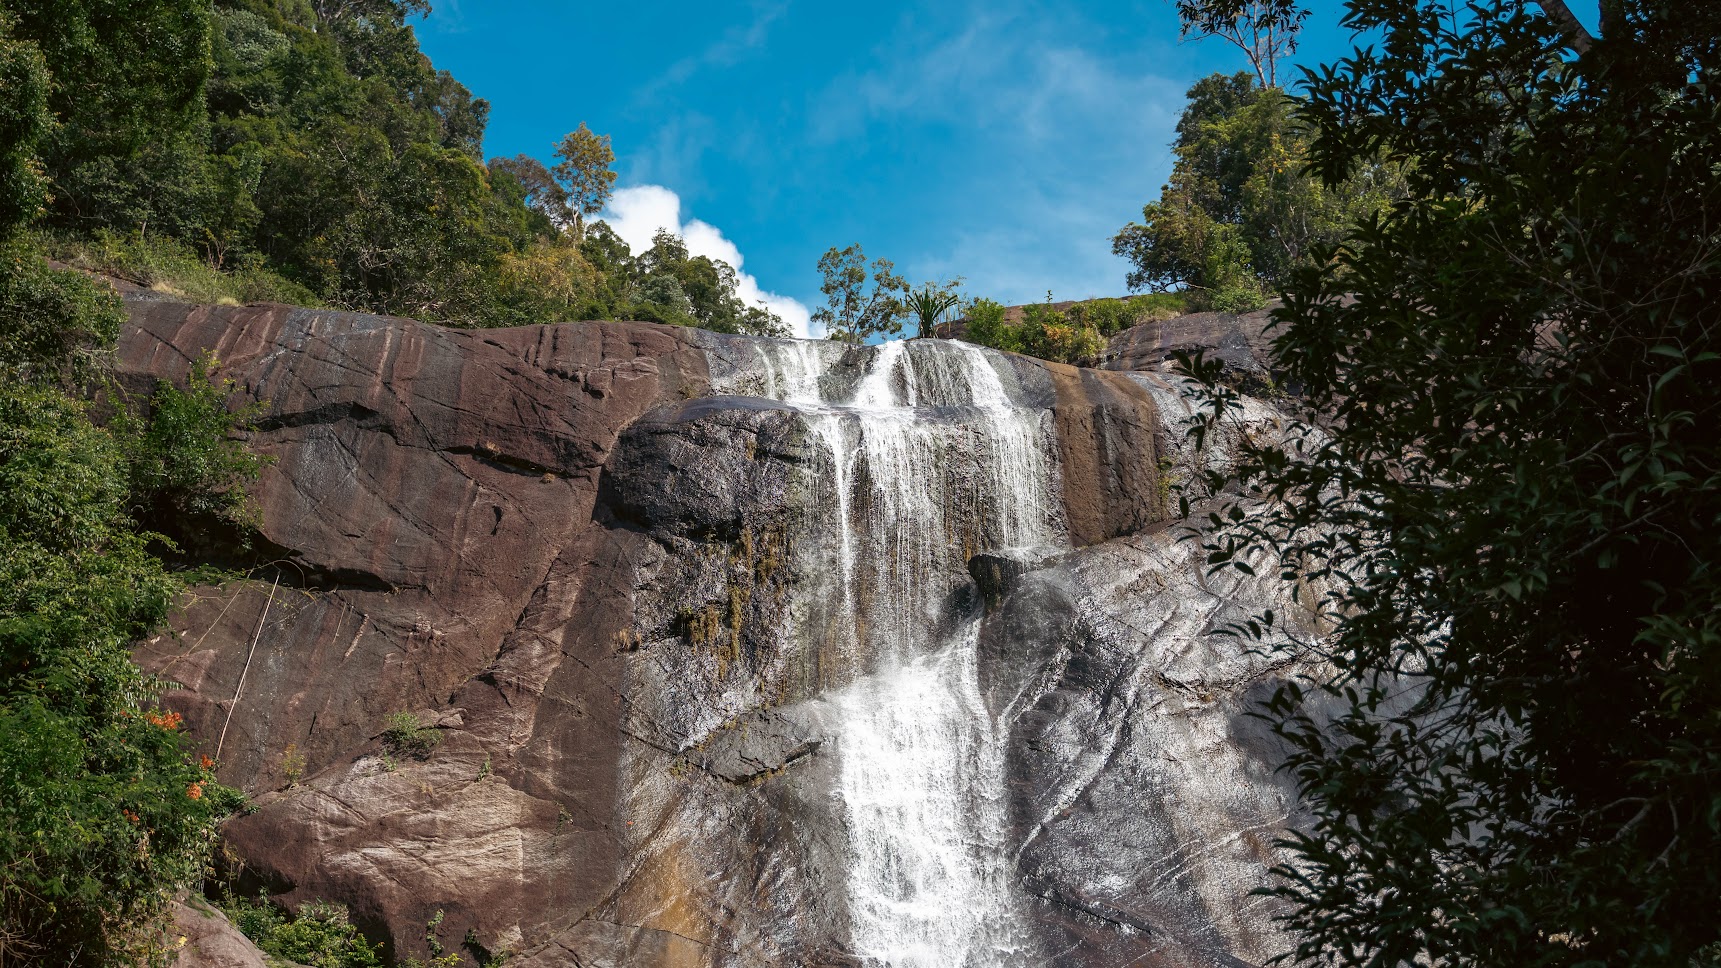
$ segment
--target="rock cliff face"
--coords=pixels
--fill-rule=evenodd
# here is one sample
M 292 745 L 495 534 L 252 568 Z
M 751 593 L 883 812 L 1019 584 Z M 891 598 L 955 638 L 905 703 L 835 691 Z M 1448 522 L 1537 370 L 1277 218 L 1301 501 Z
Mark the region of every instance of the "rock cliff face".
M 1201 312 L 1142 323 L 1113 335 L 1096 364 L 1102 369 L 1155 372 L 1161 370 L 1176 354 L 1200 351 L 1222 364 L 1224 378 L 1244 391 L 1254 393 L 1285 389 L 1275 386 L 1270 354 L 1271 334 L 1266 331 L 1270 321 L 1270 308 L 1239 315 L 1217 312 Z
M 644 324 L 583 324 L 457 332 L 404 320 L 273 307 L 202 308 L 133 299 L 120 355 L 127 380 L 178 379 L 205 349 L 269 412 L 253 443 L 275 458 L 258 490 L 270 563 L 246 581 L 199 591 L 138 659 L 181 685 L 169 701 L 257 809 L 228 823 L 225 837 L 252 879 L 286 902 L 337 900 L 398 956 L 425 954 L 425 926 L 439 911 L 442 943 L 515 952 L 514 966 L 1167 966 L 1258 964 L 1281 943 L 1259 898 L 1274 832 L 1296 813 L 1270 740 L 1245 714 L 1246 703 L 1288 671 L 1245 653 L 1215 629 L 1276 599 L 1273 584 L 1208 580 L 1168 519 L 1168 481 L 1190 469 L 1175 426 L 1187 404 L 1159 375 L 1079 370 L 933 340 L 874 349 L 750 339 Z M 387 744 L 387 719 L 412 712 L 440 741 L 423 759 Z M 1274 412 L 1259 407 L 1239 432 L 1269 431 Z

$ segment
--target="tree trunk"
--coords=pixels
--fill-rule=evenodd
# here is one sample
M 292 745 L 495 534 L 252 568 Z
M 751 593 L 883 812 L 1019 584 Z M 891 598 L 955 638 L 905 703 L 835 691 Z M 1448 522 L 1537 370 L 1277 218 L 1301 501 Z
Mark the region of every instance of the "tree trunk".
M 1537 0 L 1544 12 L 1564 34 L 1570 47 L 1580 55 L 1586 53 L 1595 39 L 1570 10 L 1564 0 Z M 1609 27 L 1608 12 L 1611 5 L 1617 13 L 1620 0 L 1603 0 L 1603 32 L 1605 37 Z

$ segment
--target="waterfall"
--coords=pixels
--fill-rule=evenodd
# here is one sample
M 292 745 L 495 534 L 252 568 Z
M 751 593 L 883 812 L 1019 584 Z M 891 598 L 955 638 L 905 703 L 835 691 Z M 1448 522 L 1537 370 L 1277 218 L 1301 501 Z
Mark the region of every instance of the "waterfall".
M 1004 359 L 968 344 L 923 340 L 852 349 L 826 343 L 779 341 L 758 343 L 769 395 L 796 408 L 807 420 L 825 475 L 808 534 L 823 536 L 823 574 L 810 593 L 824 601 L 811 611 L 814 639 L 843 656 L 845 675 L 832 681 L 838 796 L 848 841 L 846 879 L 852 950 L 869 968 L 997 968 L 1030 963 L 1004 843 L 1003 741 L 980 693 L 977 665 L 978 616 L 965 563 L 975 552 L 1066 543 L 1050 445 L 1052 430 L 1049 410 L 1016 405 L 993 361 Z

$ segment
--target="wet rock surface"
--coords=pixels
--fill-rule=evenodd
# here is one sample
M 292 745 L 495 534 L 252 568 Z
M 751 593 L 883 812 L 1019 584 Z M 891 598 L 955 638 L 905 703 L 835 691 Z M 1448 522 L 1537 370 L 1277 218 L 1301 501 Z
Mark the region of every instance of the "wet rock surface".
M 172 632 L 138 646 L 139 662 L 183 685 L 168 697 L 228 782 L 247 790 L 258 808 L 224 828 L 250 879 L 287 904 L 320 898 L 348 904 L 356 923 L 402 956 L 425 956 L 425 924 L 441 911 L 443 939 L 472 936 L 516 965 L 860 965 L 844 869 L 848 820 L 831 792 L 841 784 L 843 691 L 867 658 L 807 631 L 830 624 L 815 599 L 838 587 L 828 522 L 835 491 L 831 426 L 772 399 L 785 384 L 756 340 L 646 324 L 593 323 L 457 332 L 403 320 L 275 307 L 205 308 L 134 299 L 121 349 L 121 373 L 132 387 L 180 377 L 205 349 L 268 411 L 252 444 L 276 459 L 258 489 L 270 561 L 249 580 L 197 591 L 176 616 Z M 1268 740 L 1243 713 L 1247 701 L 1287 671 L 1247 657 L 1214 629 L 1276 593 L 1265 585 L 1210 585 L 1167 525 L 1166 478 L 1193 470 L 1176 426 L 1184 400 L 1176 383 L 1156 375 L 1085 370 L 996 355 L 990 365 L 1016 405 L 1045 408 L 1063 549 L 982 550 L 978 531 L 904 536 L 938 544 L 954 565 L 941 635 L 979 618 L 979 690 L 1006 740 L 1004 845 L 1025 910 L 1024 965 L 1235 964 L 1263 960 L 1279 940 L 1250 889 L 1262 882 L 1273 831 L 1295 813 Z M 858 391 L 879 351 L 824 347 L 819 392 L 834 400 Z M 423 760 L 390 748 L 382 735 L 388 715 L 411 710 L 439 740 Z M 951 450 L 942 476 L 909 484 L 947 491 L 964 515 L 986 510 L 960 454 Z M 926 446 L 955 447 L 976 416 L 926 397 L 927 415 L 957 427 Z M 954 350 L 916 349 L 930 381 Z

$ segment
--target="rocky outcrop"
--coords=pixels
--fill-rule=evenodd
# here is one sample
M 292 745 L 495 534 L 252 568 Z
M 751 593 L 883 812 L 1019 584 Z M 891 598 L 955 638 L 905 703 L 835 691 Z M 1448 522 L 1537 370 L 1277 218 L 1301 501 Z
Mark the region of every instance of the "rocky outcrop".
M 1107 370 L 1156 372 L 1162 370 L 1179 353 L 1203 352 L 1207 358 L 1222 363 L 1222 378 L 1247 393 L 1277 392 L 1271 358 L 1270 308 L 1239 315 L 1215 312 L 1201 312 L 1145 322 L 1115 334 L 1094 365 Z
M 172 909 L 173 921 L 170 929 L 175 955 L 172 964 L 177 968 L 269 968 L 287 964 L 277 959 L 271 959 L 257 948 L 219 911 L 195 897 L 174 904 Z
M 181 684 L 167 699 L 255 807 L 224 828 L 248 880 L 286 903 L 331 899 L 397 956 L 426 955 L 425 926 L 434 920 L 448 949 L 465 937 L 524 966 L 857 965 L 843 875 L 845 820 L 832 795 L 840 774 L 840 693 L 870 662 L 829 618 L 832 598 L 876 595 L 879 579 L 924 580 L 912 555 L 869 578 L 840 581 L 828 520 L 843 437 L 815 406 L 786 405 L 784 353 L 813 352 L 822 394 L 837 397 L 874 377 L 878 350 L 796 347 L 648 324 L 593 323 L 457 332 L 404 320 L 276 307 L 203 308 L 132 299 L 120 370 L 132 385 L 180 377 L 205 350 L 267 411 L 252 444 L 274 459 L 258 488 L 264 561 L 247 580 L 197 591 L 165 634 L 138 646 L 140 663 Z M 986 358 L 1011 401 L 1042 412 L 1058 488 L 1045 514 L 1062 536 L 1059 549 L 984 549 L 986 535 L 962 525 L 996 497 L 972 486 L 979 469 L 960 446 L 987 423 L 929 390 L 972 360 L 926 343 L 893 389 L 949 424 L 909 487 L 949 494 L 945 532 L 907 535 L 955 562 L 939 635 L 983 614 L 978 656 L 983 695 L 1006 740 L 1008 846 L 1041 962 L 1072 966 L 1230 964 L 1263 958 L 1278 940 L 1249 890 L 1261 882 L 1273 828 L 1294 812 L 1268 740 L 1243 714 L 1246 702 L 1287 670 L 1261 663 L 1215 631 L 1221 622 L 1274 599 L 1267 584 L 1212 584 L 1167 527 L 1169 482 L 1195 469 L 1176 425 L 1188 404 L 1177 383 L 1156 374 L 1093 371 L 1000 355 Z M 436 743 L 426 755 L 387 740 L 388 717 L 409 712 Z M 1245 416 L 1262 430 L 1274 417 L 1262 406 Z

